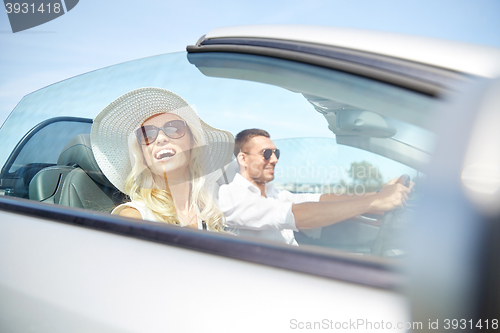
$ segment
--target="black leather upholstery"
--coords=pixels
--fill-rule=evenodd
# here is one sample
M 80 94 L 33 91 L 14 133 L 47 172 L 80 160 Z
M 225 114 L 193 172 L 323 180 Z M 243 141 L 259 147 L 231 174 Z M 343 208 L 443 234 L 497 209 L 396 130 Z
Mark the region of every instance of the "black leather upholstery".
M 90 140 L 90 135 L 86 134 L 80 134 L 71 139 L 63 149 L 58 159 L 57 164 L 60 165 L 76 165 L 82 169 L 96 182 L 107 187 L 113 187 L 113 186 L 104 175 L 101 171 L 93 155 Z
M 68 173 L 76 168 L 72 166 L 52 166 L 40 170 L 32 179 L 29 186 L 29 199 L 50 203 L 58 203 L 60 198 L 62 185 Z
M 90 142 L 90 136 L 87 134 L 80 134 L 71 139 L 63 149 L 58 159 L 57 166 L 53 166 L 42 170 L 36 174 L 30 184 L 29 193 L 30 199 L 73 207 L 109 212 L 120 203 L 124 201 L 125 195 L 118 191 L 107 179 L 103 174 L 97 164 L 93 155 Z

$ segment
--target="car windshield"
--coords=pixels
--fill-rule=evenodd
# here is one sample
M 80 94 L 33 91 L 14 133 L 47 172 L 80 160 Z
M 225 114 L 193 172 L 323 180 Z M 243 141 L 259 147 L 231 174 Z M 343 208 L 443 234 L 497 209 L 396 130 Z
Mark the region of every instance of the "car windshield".
M 280 59 L 251 55 L 223 53 L 203 54 L 189 54 L 181 52 L 131 61 L 87 73 L 56 83 L 25 96 L 0 129 L 0 163 L 3 167 L 1 177 L 1 194 L 65 205 L 64 196 L 57 192 L 67 172 L 83 167 L 80 162 L 63 163 L 61 155 L 75 136 L 90 134 L 90 122 L 101 110 L 118 97 L 134 89 L 145 87 L 157 87 L 167 89 L 183 97 L 206 123 L 234 134 L 248 128 L 260 128 L 269 132 L 281 155 L 275 170 L 274 188 L 295 193 L 327 193 L 357 195 L 375 192 L 393 178 L 408 174 L 417 185 L 426 178 L 423 173 L 432 153 L 436 138 L 431 130 L 439 99 L 377 81 L 342 72 Z M 382 215 L 369 214 L 327 227 L 295 232 L 298 243 L 336 248 L 350 252 L 391 256 L 404 253 L 404 246 L 394 245 L 399 236 L 388 236 L 382 250 L 373 251 L 373 244 L 381 237 L 379 232 Z M 59 168 L 59 185 L 46 185 L 37 174 L 48 168 Z M 94 205 L 79 207 L 109 211 L 120 202 L 113 199 L 106 205 Z M 219 185 L 230 182 L 234 176 L 228 173 L 225 180 L 219 181 Z M 101 186 L 112 186 L 101 182 L 91 175 L 92 179 Z M 418 189 L 411 202 L 418 203 Z

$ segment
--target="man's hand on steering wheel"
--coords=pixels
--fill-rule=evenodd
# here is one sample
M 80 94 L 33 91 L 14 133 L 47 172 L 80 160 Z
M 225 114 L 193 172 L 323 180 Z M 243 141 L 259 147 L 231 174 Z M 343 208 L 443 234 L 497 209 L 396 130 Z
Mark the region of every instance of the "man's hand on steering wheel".
M 390 181 L 377 193 L 375 195 L 372 205 L 373 210 L 386 212 L 392 210 L 396 208 L 404 208 L 406 202 L 409 198 L 409 196 L 415 186 L 414 182 L 408 180 L 408 187 L 403 184 L 405 180 L 403 176 L 398 178 L 395 178 Z
M 379 196 L 374 200 L 374 204 L 377 205 L 378 209 L 385 211 L 384 217 L 382 218 L 380 228 L 372 246 L 371 253 L 375 255 L 382 255 L 384 250 L 384 244 L 390 227 L 396 217 L 395 208 L 404 208 L 405 205 L 415 185 L 410 179 L 408 175 L 404 175 L 393 179 L 387 184 L 375 195 Z

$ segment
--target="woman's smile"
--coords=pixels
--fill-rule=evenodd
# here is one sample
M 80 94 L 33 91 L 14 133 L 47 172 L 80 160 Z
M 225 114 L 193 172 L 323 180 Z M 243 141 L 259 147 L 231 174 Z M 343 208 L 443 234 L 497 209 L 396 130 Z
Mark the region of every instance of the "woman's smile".
M 167 161 L 174 157 L 176 154 L 177 153 L 175 149 L 171 148 L 163 148 L 154 154 L 154 158 L 161 161 Z

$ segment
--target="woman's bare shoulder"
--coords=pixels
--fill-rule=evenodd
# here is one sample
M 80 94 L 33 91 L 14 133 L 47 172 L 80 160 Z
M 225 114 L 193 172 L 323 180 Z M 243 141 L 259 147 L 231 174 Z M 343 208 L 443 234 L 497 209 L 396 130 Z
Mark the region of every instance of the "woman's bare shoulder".
M 131 218 L 142 219 L 142 216 L 138 210 L 134 208 L 130 207 L 126 208 L 121 211 L 120 210 L 119 216 L 122 216 Z

